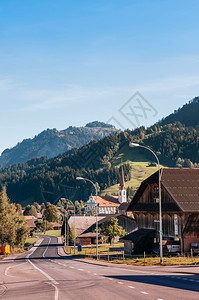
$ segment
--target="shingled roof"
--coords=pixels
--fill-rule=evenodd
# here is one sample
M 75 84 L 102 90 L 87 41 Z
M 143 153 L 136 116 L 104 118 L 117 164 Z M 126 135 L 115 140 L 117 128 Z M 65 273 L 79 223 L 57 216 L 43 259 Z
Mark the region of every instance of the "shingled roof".
M 96 223 L 96 217 L 94 216 L 70 216 L 68 223 L 70 228 L 73 228 L 74 226 L 74 217 L 75 219 L 75 228 L 78 236 L 88 229 L 91 226 Z M 99 221 L 105 217 L 98 216 L 98 221 Z
M 173 208 L 175 211 L 190 212 L 199 212 L 199 169 L 193 168 L 194 169 L 176 168 L 162 168 L 161 171 L 161 184 L 170 195 L 177 205 Z M 158 182 L 158 171 L 151 176 L 144 180 L 136 193 L 127 211 L 133 211 L 137 203 L 144 192 L 148 185 L 153 183 Z M 159 206 L 156 204 L 157 208 Z M 163 209 L 164 212 L 164 206 Z
M 120 205 L 119 201 L 117 200 L 119 199 L 112 196 L 98 196 L 97 198 L 97 202 L 100 208 L 101 207 L 119 207 Z M 96 196 L 93 196 L 94 200 L 96 200 Z

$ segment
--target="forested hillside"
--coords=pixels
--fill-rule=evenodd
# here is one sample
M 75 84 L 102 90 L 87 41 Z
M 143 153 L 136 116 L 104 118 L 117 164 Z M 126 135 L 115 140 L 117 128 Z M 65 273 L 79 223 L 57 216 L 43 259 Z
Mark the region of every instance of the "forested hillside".
M 163 125 L 176 122 L 177 121 L 178 121 L 187 126 L 190 126 L 195 127 L 199 126 L 199 97 L 195 97 L 194 99 L 190 101 L 181 108 L 180 108 L 177 110 L 172 114 L 168 116 L 161 121 L 160 120 L 160 125 Z
M 132 141 L 142 143 L 149 146 L 158 154 L 161 163 L 168 166 L 189 167 L 199 167 L 199 131 L 195 128 L 188 128 L 177 121 L 177 123 L 162 126 L 155 125 L 147 129 L 141 127 L 133 131 L 118 132 L 106 137 L 100 141 L 93 141 L 79 149 L 74 149 L 53 159 L 49 160 L 45 158 L 35 159 L 23 164 L 16 164 L 11 167 L 0 169 L 0 185 L 7 185 L 7 191 L 11 200 L 15 202 L 25 203 L 37 201 L 39 203 L 47 201 L 54 203 L 62 196 L 79 200 L 87 200 L 90 194 L 92 187 L 85 183 L 76 181 L 76 176 L 82 176 L 90 179 L 98 183 L 101 191 L 112 185 L 119 183 L 119 165 L 113 163 L 116 155 L 124 149 L 128 150 L 128 144 Z M 134 159 L 134 155 L 137 155 L 136 151 L 143 155 L 147 161 L 152 162 L 155 160 L 147 150 L 141 149 L 131 150 L 130 155 L 124 161 L 125 181 L 130 180 L 131 173 L 129 161 Z
M 98 140 L 116 131 L 115 127 L 105 123 L 96 121 L 89 123 L 84 127 L 73 127 L 71 126 L 64 130 L 48 129 L 42 132 L 38 135 L 31 139 L 26 139 L 19 143 L 14 147 L 3 151 L 0 157 L 0 167 L 5 167 L 12 164 L 20 162 L 25 162 L 33 158 L 45 156 L 51 158 L 63 153 L 73 148 L 78 148 L 88 143 L 92 140 Z

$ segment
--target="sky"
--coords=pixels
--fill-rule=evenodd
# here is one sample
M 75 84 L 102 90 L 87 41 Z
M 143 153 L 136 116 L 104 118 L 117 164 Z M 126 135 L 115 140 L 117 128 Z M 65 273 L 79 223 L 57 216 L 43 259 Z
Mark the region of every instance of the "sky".
M 199 95 L 199 25 L 198 20 L 199 0 L 112 0 L 17 0 L 0 0 L 0 105 L 1 109 L 0 118 L 0 152 L 7 148 L 12 147 L 26 138 L 31 138 L 48 128 L 64 129 L 70 126 L 83 126 L 89 122 L 96 120 L 111 123 L 117 127 L 123 129 L 128 128 L 133 129 L 138 126 L 149 126 L 171 113 L 195 97 Z

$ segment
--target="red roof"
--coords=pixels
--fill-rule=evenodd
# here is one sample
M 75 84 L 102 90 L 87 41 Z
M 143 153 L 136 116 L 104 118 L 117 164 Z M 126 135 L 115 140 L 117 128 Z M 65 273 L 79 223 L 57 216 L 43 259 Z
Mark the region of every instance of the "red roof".
M 26 219 L 26 222 L 29 228 L 36 228 L 36 226 L 33 220 L 31 219 Z
M 103 197 L 98 196 L 97 198 L 97 202 L 99 205 L 99 207 L 119 207 L 120 205 L 120 203 L 119 203 L 118 199 L 115 198 L 110 196 L 103 196 L 105 197 L 101 196 Z M 96 200 L 96 196 L 92 197 L 95 199 L 93 200 Z
M 23 217 L 27 220 L 31 220 L 36 221 L 38 219 L 34 216 L 25 216 Z

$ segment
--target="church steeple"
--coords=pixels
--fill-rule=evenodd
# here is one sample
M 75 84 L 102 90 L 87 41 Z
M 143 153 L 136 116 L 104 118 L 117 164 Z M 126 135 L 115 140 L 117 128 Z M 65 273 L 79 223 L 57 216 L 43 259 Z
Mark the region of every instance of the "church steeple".
M 125 189 L 124 174 L 123 169 L 123 165 L 121 162 L 121 168 L 120 183 L 120 190 L 124 190 Z
M 120 181 L 119 194 L 118 201 L 121 203 L 127 202 L 126 196 L 126 192 L 124 178 L 124 176 L 123 165 L 121 161 L 121 168 Z

